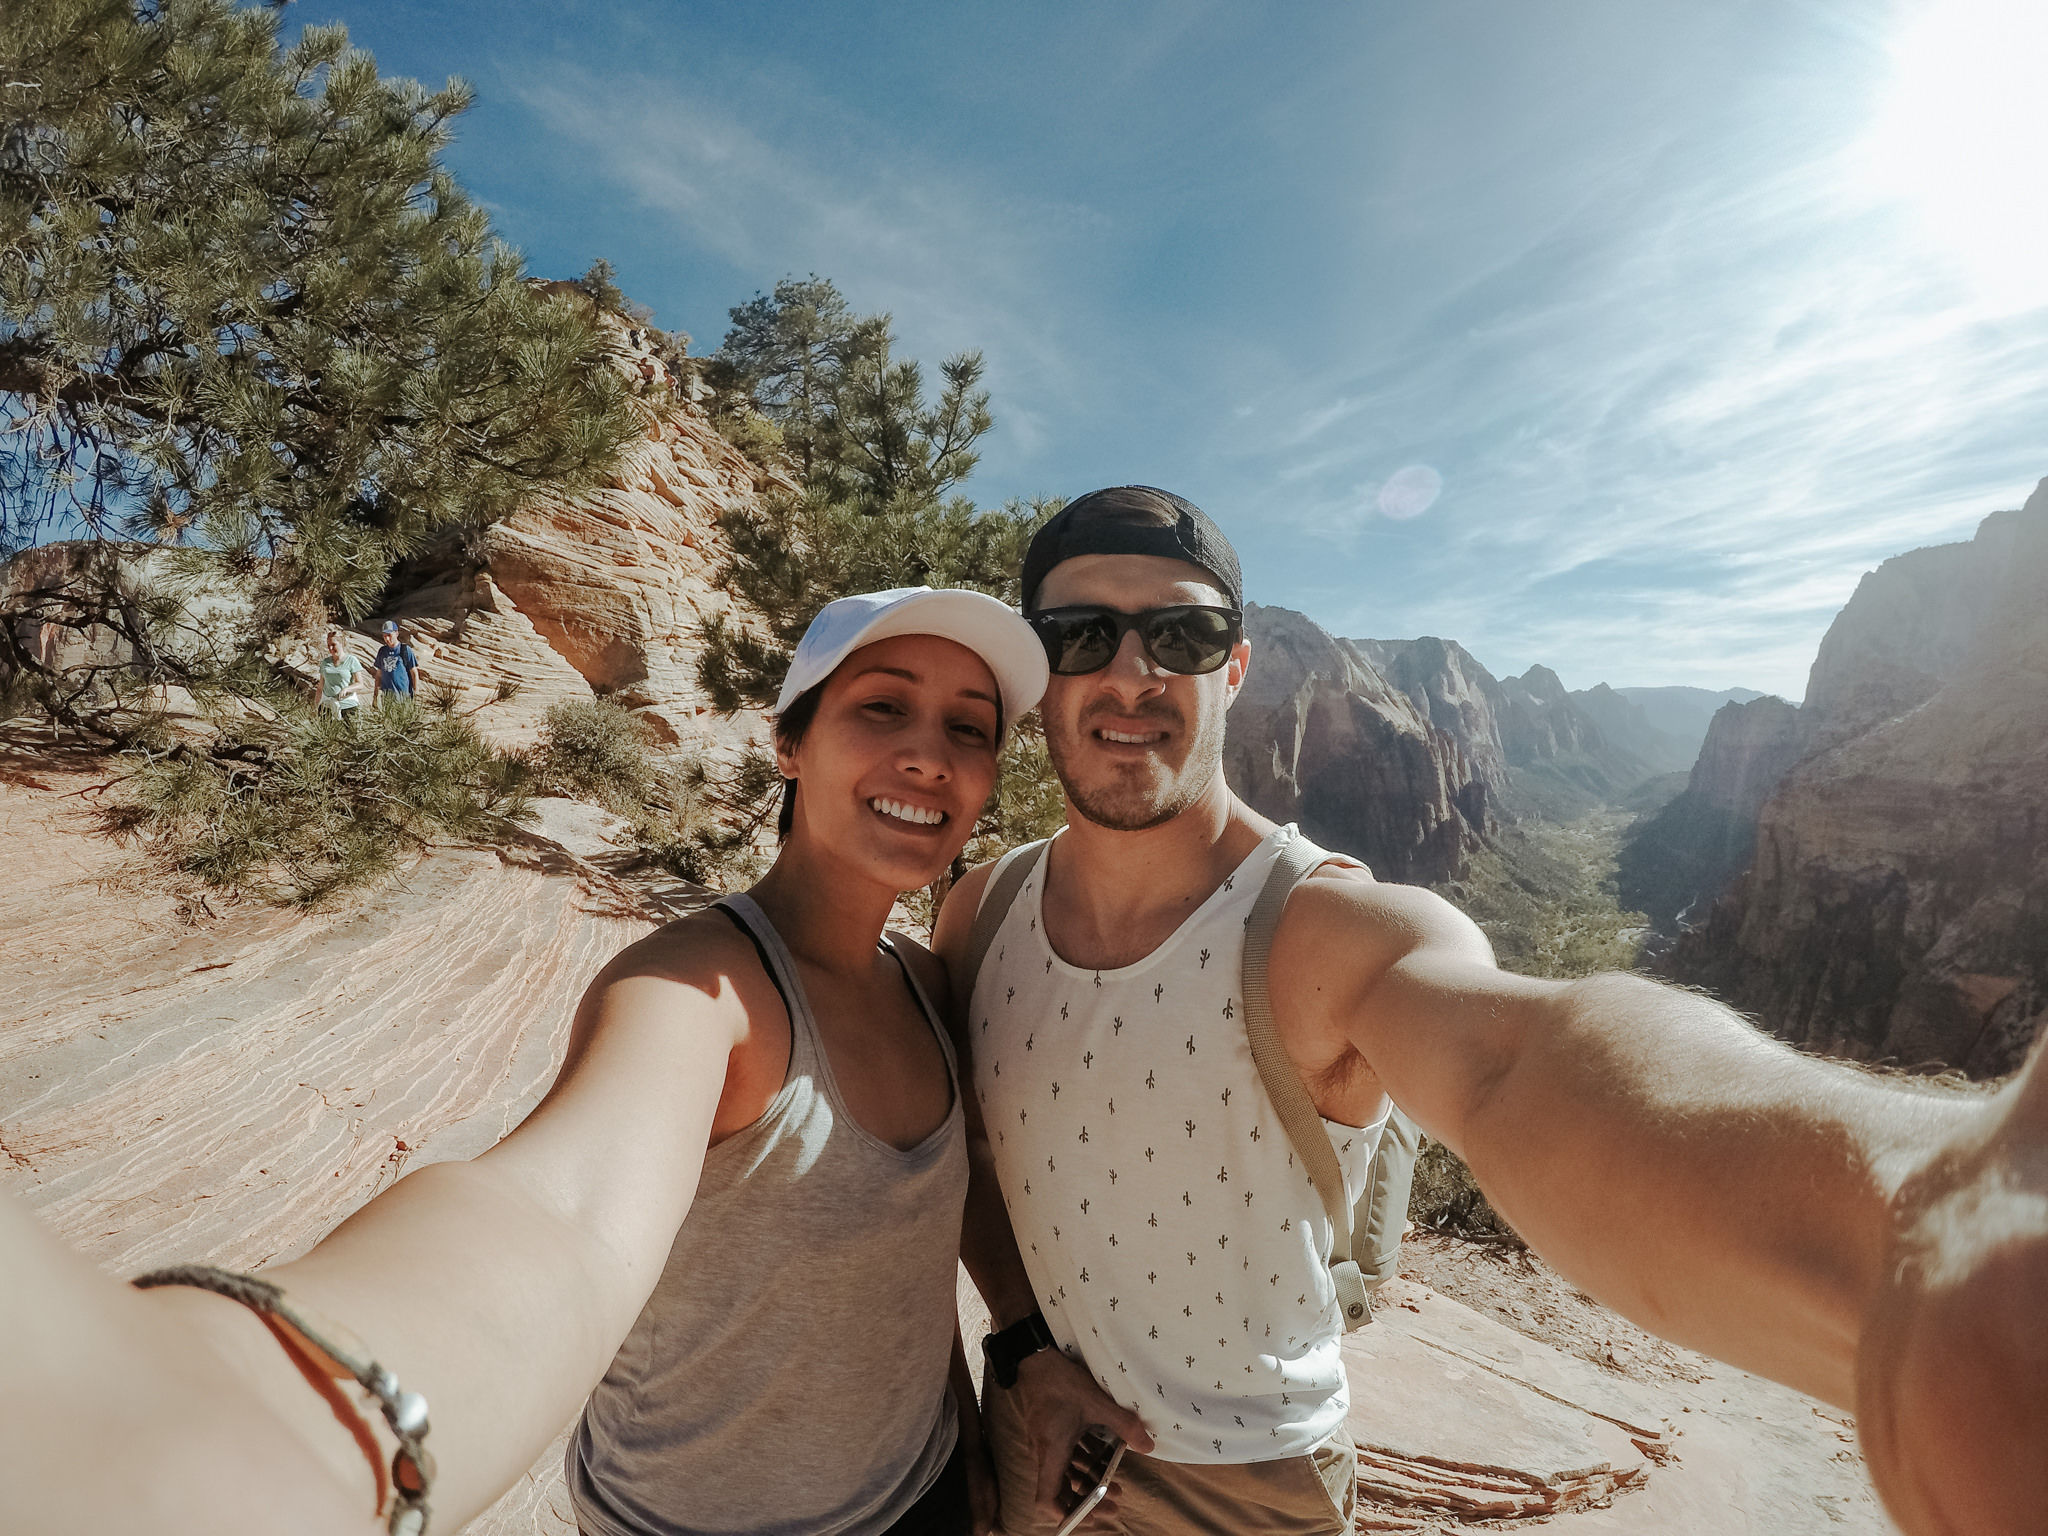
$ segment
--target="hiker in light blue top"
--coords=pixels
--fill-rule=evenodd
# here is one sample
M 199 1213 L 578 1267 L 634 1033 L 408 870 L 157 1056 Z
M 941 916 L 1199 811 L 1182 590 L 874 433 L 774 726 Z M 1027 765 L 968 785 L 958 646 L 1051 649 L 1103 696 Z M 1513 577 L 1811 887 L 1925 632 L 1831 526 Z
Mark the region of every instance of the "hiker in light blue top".
M 325 637 L 326 653 L 318 663 L 319 681 L 315 689 L 315 701 L 318 707 L 353 726 L 361 700 L 360 662 L 343 651 L 338 631 L 330 629 Z
M 421 670 L 416 651 L 404 639 L 396 622 L 387 620 L 382 627 L 383 642 L 376 656 L 376 701 L 382 708 L 388 695 L 394 698 L 414 696 Z

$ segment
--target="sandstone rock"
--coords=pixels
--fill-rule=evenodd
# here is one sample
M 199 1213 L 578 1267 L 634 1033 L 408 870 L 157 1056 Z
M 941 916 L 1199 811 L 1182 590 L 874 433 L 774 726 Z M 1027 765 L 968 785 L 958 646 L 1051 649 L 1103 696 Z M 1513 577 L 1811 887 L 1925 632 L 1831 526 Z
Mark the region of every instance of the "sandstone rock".
M 1760 812 L 1754 862 L 1698 929 L 1683 936 L 1666 963 L 1674 976 L 1713 987 L 1787 1038 L 1841 1054 L 1994 1075 L 2016 1067 L 2048 1017 L 2048 604 L 2048 481 L 2019 510 L 1988 518 L 1971 544 L 1913 552 L 1868 575 L 1821 645 L 1802 712 L 1807 748 Z
M 713 713 L 695 681 L 700 626 L 732 610 L 716 574 L 730 550 L 716 523 L 721 512 L 794 487 L 779 470 L 756 465 L 720 437 L 700 407 L 663 389 L 648 397 L 646 437 L 630 446 L 608 485 L 576 498 L 542 495 L 487 530 L 445 536 L 430 552 L 395 569 L 381 608 L 346 634 L 345 649 L 366 662 L 375 652 L 383 619 L 403 621 L 433 683 L 453 684 L 463 710 L 500 746 L 531 746 L 547 708 L 556 702 L 606 696 L 641 715 L 660 745 L 729 751 L 765 737 L 764 722 L 752 711 L 730 719 Z M 97 545 L 82 541 L 28 550 L 0 568 L 0 606 L 30 591 L 112 585 L 133 607 L 150 594 L 176 596 L 187 606 L 172 643 L 225 654 L 250 616 L 241 594 L 179 574 L 177 551 L 142 545 Z M 118 637 L 103 628 L 82 636 L 53 632 L 57 663 L 69 667 L 119 667 L 132 658 Z M 323 625 L 277 647 L 276 659 L 310 681 L 323 646 Z M 43 642 L 39 624 L 21 620 L 14 639 L 33 654 Z M 636 357 L 625 322 L 609 316 L 623 358 Z M 517 684 L 517 698 L 496 698 L 503 683 Z
M 1484 806 L 1466 806 L 1468 819 L 1488 831 L 1495 811 L 1565 819 L 1621 798 L 1656 772 L 1655 766 L 1613 742 L 1581 702 L 1588 695 L 1568 693 L 1554 672 L 1538 665 L 1521 676 L 1498 680 L 1459 644 L 1432 636 L 1411 640 L 1359 640 L 1342 642 L 1358 649 L 1432 723 L 1456 742 L 1485 788 Z M 1617 719 L 1644 732 L 1651 730 L 1630 704 L 1608 691 L 1601 699 Z
M 548 705 L 603 695 L 640 714 L 663 745 L 730 749 L 764 734 L 758 715 L 724 718 L 712 712 L 696 683 L 695 661 L 701 624 L 732 611 L 715 575 L 729 548 L 716 523 L 720 513 L 789 482 L 726 445 L 697 406 L 673 400 L 654 410 L 646 439 L 632 447 L 608 486 L 575 498 L 540 497 L 476 537 L 446 539 L 429 555 L 399 568 L 380 615 L 412 622 L 429 641 L 442 676 L 456 683 L 493 737 L 513 746 L 529 744 Z M 501 678 L 520 682 L 521 697 L 500 705 L 485 702 Z
M 1594 1367 L 1405 1278 L 1388 1283 L 1376 1299 L 1374 1321 L 1342 1344 L 1353 1398 L 1347 1424 L 1360 1447 L 1361 1531 L 1464 1532 L 1526 1520 L 1571 1530 L 1627 1532 L 1631 1536 L 1701 1536 L 1730 1531 L 1770 1532 L 1770 1536 L 1882 1536 L 1892 1531 L 1853 1452 L 1854 1435 L 1841 1417 L 1786 1388 L 1701 1360 L 1702 1380 L 1649 1385 Z
M 68 540 L 26 549 L 0 565 L 0 613 L 12 615 L 12 639 L 27 655 L 81 683 L 93 669 L 124 668 L 136 659 L 131 634 L 146 634 L 158 650 L 199 663 L 229 654 L 252 617 L 246 596 L 229 585 L 191 569 L 177 551 L 155 545 Z M 169 625 L 147 623 L 146 612 L 156 599 L 175 598 L 180 611 Z M 96 613 L 118 616 L 128 634 L 108 625 L 76 630 L 65 623 Z M 9 657 L 0 650 L 0 673 L 9 669 Z
M 1696 912 L 1703 915 L 1734 876 L 1749 866 L 1756 843 L 1756 828 L 1761 809 L 1805 748 L 1809 734 L 1807 717 L 1786 701 L 1769 696 L 1726 705 L 1716 714 L 1683 793 L 1629 831 L 1618 858 L 1618 895 L 1623 908 L 1644 912 L 1661 931 L 1674 932 Z
M 1460 745 L 1382 676 L 1365 653 L 1290 610 L 1248 604 L 1245 627 L 1254 647 L 1248 682 L 1230 712 L 1224 762 L 1230 785 L 1255 808 L 1278 821 L 1300 821 L 1305 833 L 1325 846 L 1364 859 L 1381 878 L 1422 883 L 1455 878 L 1477 845 L 1485 826 L 1485 783 Z

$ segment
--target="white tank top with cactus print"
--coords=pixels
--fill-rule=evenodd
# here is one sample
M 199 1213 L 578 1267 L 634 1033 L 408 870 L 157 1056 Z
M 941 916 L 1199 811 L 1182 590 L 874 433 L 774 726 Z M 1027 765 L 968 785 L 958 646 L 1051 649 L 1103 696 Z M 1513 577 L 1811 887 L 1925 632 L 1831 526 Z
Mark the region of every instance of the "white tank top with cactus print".
M 1067 965 L 1044 940 L 1042 859 L 1018 894 L 978 976 L 969 1017 L 975 1085 L 1018 1245 L 1051 1331 L 1113 1397 L 1140 1413 L 1164 1461 L 1244 1464 L 1303 1453 L 1332 1433 L 1348 1409 L 1338 1306 L 1326 1267 L 1332 1227 L 1261 1083 L 1243 1028 L 1241 977 L 1245 924 L 1290 826 L 1272 833 L 1157 951 L 1129 967 L 1101 972 Z M 1361 1191 L 1379 1130 L 1328 1123 L 1353 1203 Z

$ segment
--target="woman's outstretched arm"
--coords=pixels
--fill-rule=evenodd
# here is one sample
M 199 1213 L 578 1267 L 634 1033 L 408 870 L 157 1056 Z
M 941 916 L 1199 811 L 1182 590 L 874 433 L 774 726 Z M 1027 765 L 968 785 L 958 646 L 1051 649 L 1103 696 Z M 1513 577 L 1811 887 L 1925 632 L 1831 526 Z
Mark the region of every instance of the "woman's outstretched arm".
M 523 1474 L 597 1383 L 654 1287 L 693 1197 L 706 1150 L 716 1130 L 731 1057 L 750 1040 L 750 1018 L 780 1022 L 780 1008 L 746 940 L 722 918 L 711 915 L 673 925 L 629 948 L 593 980 L 580 1005 L 563 1067 L 550 1093 L 509 1137 L 476 1160 L 421 1168 L 357 1213 L 303 1258 L 264 1272 L 293 1297 L 352 1329 L 432 1409 L 431 1447 L 440 1472 L 433 1499 L 437 1529 L 453 1531 Z
M 241 1309 L 198 1292 L 136 1291 L 102 1273 L 11 1195 L 0 1195 L 0 1477 L 10 1529 L 60 1531 L 149 1530 L 157 1536 L 265 1536 L 285 1527 L 314 1536 L 359 1536 L 381 1527 L 371 1519 L 371 1478 L 360 1453 L 351 1466 L 329 1454 L 328 1439 L 349 1446 L 330 1417 L 324 1428 L 302 1412 L 319 1401 L 303 1382 L 245 1373 L 236 1343 L 278 1356 L 278 1347 L 252 1315 L 241 1314 L 255 1337 L 212 1336 L 214 1308 Z M 272 1384 L 289 1389 L 282 1413 L 267 1392 Z
M 455 1531 L 520 1477 L 577 1409 L 608 1365 L 655 1283 L 692 1198 L 707 1146 L 717 1132 L 730 1060 L 750 1041 L 751 1018 L 780 1022 L 779 1007 L 743 937 L 717 917 L 676 924 L 625 951 L 594 980 L 579 1008 L 564 1066 L 550 1094 L 506 1140 L 474 1161 L 422 1167 L 356 1213 L 301 1259 L 263 1271 L 295 1303 L 348 1328 L 432 1410 L 433 1530 Z M 9 1315 L 44 1339 L 40 1366 L 9 1382 L 10 1414 L 45 1389 L 70 1402 L 99 1440 L 74 1433 L 70 1414 L 30 1412 L 0 1440 L 0 1486 L 49 1488 L 51 1528 L 123 1528 L 148 1511 L 151 1530 L 233 1530 L 210 1490 L 248 1491 L 251 1529 L 376 1530 L 372 1468 L 355 1439 L 251 1312 L 216 1295 L 176 1287 L 135 1294 L 105 1278 L 12 1205 L 0 1241 Z M 103 1473 L 130 1445 L 157 1446 L 182 1477 L 128 1488 Z M 46 1475 L 50 1463 L 100 1469 L 97 1487 Z M 144 1425 L 121 1404 L 128 1398 L 153 1405 Z M 50 1299 L 76 1292 L 76 1305 L 52 1312 Z

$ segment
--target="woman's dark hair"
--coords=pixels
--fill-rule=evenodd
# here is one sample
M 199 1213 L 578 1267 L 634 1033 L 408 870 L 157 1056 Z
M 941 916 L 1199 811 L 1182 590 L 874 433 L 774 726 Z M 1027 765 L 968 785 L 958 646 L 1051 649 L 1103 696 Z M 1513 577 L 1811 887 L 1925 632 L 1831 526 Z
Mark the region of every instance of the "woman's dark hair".
M 780 750 L 792 754 L 799 749 L 815 719 L 825 688 L 830 681 L 829 677 L 800 694 L 774 720 L 773 728 L 776 745 Z M 786 841 L 792 828 L 797 785 L 796 779 L 784 778 L 777 822 L 778 841 Z M 1003 704 L 998 698 L 995 740 L 1000 744 L 1003 739 L 1005 724 Z
M 773 728 L 776 745 L 780 750 L 793 754 L 801 745 L 816 715 L 828 677 L 796 697 L 775 719 Z M 778 815 L 777 831 L 778 841 L 786 840 L 792 828 L 797 780 L 785 777 Z

